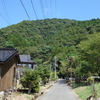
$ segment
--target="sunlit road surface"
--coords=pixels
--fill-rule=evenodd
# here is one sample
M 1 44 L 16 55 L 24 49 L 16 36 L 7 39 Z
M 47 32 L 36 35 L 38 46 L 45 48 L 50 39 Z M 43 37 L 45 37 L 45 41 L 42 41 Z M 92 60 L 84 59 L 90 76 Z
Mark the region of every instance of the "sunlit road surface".
M 67 85 L 65 82 L 65 80 L 61 79 L 59 79 L 57 83 L 52 87 L 45 92 L 45 94 L 44 94 L 37 99 L 38 100 L 80 100 L 72 89 L 68 86 Z

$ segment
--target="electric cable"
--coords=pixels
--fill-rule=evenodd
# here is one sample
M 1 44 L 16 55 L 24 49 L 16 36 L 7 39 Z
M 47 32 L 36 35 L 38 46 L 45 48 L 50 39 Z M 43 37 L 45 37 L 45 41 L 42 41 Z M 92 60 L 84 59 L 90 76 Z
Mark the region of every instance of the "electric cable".
M 50 0 L 50 4 L 51 14 L 51 20 L 52 18 L 52 4 L 51 0 Z
M 0 12 L 1 17 L 6 21 L 9 26 L 10 24 L 4 17 Z
M 31 1 L 32 7 L 35 14 L 37 21 L 38 19 L 35 9 L 34 5 L 32 0 Z
M 5 0 L 1 0 L 3 8 L 4 8 L 5 14 L 7 18 L 8 19 L 10 24 L 11 24 L 11 23 L 8 13 L 6 5 L 4 1 Z
M 28 18 L 30 19 L 28 20 L 31 20 L 25 7 L 22 1 L 23 0 L 20 0 L 21 3 L 26 13 Z
M 45 0 L 46 10 L 47 16 L 48 18 L 48 11 L 47 6 L 47 2 L 46 1 L 48 0 Z
M 57 1 L 55 0 L 55 16 L 57 19 Z
M 43 18 L 45 19 L 45 13 L 44 15 L 43 5 L 42 0 L 40 0 L 41 9 L 42 9 Z

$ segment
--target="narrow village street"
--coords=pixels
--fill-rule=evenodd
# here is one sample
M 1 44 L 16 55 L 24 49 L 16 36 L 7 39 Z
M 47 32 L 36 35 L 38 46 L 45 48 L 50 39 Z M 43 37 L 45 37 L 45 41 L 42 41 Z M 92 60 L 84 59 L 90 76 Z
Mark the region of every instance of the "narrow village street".
M 48 90 L 47 90 L 45 94 L 44 94 L 40 97 L 36 100 L 80 100 L 72 89 L 68 86 L 67 85 L 65 82 L 65 80 L 61 79 L 59 79 L 57 83 L 52 87 Z

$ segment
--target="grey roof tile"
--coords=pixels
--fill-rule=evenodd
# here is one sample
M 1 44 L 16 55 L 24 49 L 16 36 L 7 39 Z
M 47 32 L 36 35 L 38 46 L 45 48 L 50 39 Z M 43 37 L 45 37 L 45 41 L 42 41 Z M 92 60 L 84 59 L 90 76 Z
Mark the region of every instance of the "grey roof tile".
M 0 48 L 0 62 L 5 62 L 6 61 L 10 58 L 16 54 L 18 54 L 18 51 L 16 49 L 10 48 Z
M 32 63 L 36 63 L 35 62 L 31 60 L 30 55 L 19 55 L 20 59 L 20 63 L 28 64 Z

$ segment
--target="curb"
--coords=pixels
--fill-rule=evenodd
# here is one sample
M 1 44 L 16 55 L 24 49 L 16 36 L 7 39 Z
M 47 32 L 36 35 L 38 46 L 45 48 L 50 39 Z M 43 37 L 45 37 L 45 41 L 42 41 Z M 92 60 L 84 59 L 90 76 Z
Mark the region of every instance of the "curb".
M 34 98 L 30 99 L 31 100 L 38 100 L 41 96 L 45 94 L 47 90 L 51 88 L 53 85 L 50 85 L 50 86 L 45 89 L 45 90 L 40 92 L 40 93 L 35 94 Z

